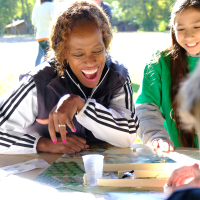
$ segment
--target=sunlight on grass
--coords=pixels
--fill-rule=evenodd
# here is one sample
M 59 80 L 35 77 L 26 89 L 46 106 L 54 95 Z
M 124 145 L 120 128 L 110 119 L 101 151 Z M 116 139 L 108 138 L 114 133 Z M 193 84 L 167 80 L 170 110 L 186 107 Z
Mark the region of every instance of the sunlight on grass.
M 28 42 L 24 43 L 20 42 L 21 43 L 0 43 L 0 52 L 1 56 L 0 63 L 1 74 L 0 75 L 0 95 L 1 95 L 18 82 L 19 82 L 19 75 L 22 74 L 26 73 L 31 70 L 34 66 L 36 56 L 37 52 L 37 42 Z
M 142 144 L 142 142 L 140 138 L 137 138 L 134 142 L 133 144 Z

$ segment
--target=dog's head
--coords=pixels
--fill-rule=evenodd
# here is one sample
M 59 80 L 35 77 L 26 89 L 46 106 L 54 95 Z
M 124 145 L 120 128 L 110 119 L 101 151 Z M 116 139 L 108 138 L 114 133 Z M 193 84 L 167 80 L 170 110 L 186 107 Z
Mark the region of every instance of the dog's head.
M 199 133 L 200 135 L 200 60 L 197 65 L 196 69 L 187 76 L 185 81 L 182 83 L 179 91 L 177 97 L 177 102 L 179 106 L 178 113 L 180 117 L 180 122 L 183 123 L 184 128 L 190 130 L 193 128 L 195 128 L 198 134 Z

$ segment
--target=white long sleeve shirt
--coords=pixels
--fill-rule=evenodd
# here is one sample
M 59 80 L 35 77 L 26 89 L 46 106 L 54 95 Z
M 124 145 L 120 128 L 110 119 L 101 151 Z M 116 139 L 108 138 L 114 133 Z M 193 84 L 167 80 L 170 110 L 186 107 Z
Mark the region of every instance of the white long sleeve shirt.
M 56 3 L 54 2 L 45 2 L 40 5 L 34 7 L 32 14 L 32 22 L 34 26 L 35 26 L 37 30 L 36 35 L 36 39 L 47 38 L 49 38 L 50 34 L 50 24 L 52 20 L 53 16 L 55 13 L 56 7 Z

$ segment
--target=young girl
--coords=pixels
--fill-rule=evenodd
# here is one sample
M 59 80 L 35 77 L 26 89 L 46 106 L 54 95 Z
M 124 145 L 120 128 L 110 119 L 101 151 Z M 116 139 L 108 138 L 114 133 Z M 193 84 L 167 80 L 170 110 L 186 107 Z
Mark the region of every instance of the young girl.
M 171 15 L 171 36 L 172 42 L 170 47 L 163 51 L 156 53 L 149 64 L 145 67 L 143 80 L 136 100 L 136 113 L 140 120 L 140 129 L 138 134 L 144 144 L 153 145 L 155 149 L 159 148 L 164 151 L 173 151 L 174 147 L 198 147 L 198 142 L 194 131 L 189 133 L 183 130 L 181 125 L 179 122 L 179 117 L 177 113 L 178 106 L 176 102 L 176 97 L 180 84 L 189 72 L 193 71 L 200 56 L 200 1 L 196 0 L 177 0 L 173 8 Z

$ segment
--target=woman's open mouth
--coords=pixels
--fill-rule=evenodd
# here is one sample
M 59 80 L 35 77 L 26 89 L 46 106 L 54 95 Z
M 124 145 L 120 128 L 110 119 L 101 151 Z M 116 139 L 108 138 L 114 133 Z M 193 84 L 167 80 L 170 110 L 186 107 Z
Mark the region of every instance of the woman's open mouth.
M 95 67 L 97 68 L 89 69 L 81 70 L 81 71 L 83 75 L 86 80 L 86 81 L 91 82 L 97 81 L 96 80 L 98 76 L 99 67 Z

